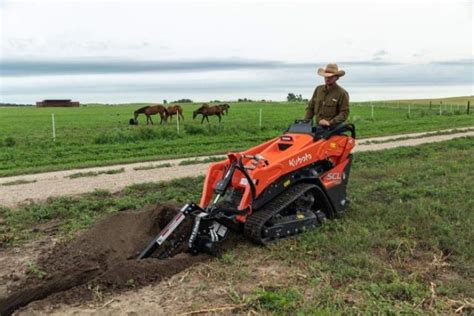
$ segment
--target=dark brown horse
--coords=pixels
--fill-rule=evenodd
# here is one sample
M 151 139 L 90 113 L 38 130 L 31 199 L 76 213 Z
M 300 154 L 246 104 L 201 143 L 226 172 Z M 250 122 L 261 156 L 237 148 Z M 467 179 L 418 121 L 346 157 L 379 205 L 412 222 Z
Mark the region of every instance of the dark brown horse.
M 134 121 L 138 123 L 137 119 L 139 114 L 143 114 L 146 115 L 147 119 L 147 125 L 148 125 L 150 121 L 152 125 L 154 123 L 153 122 L 150 115 L 154 115 L 159 114 L 161 119 L 160 124 L 164 123 L 163 122 L 167 123 L 168 112 L 166 108 L 164 106 L 160 105 L 149 105 L 151 106 L 146 106 L 139 109 L 134 112 Z
M 217 115 L 219 119 L 219 122 L 221 122 L 221 116 L 223 112 L 222 108 L 218 105 L 214 106 L 209 106 L 208 104 L 204 104 L 199 108 L 193 112 L 193 120 L 199 113 L 203 116 L 201 121 L 201 125 L 205 119 L 209 122 L 208 116 Z
M 224 116 L 224 111 L 226 115 L 228 115 L 228 111 L 230 107 L 230 105 L 226 103 L 225 104 L 221 104 L 218 106 L 222 109 L 222 113 Z
M 178 119 L 181 117 L 184 122 L 183 110 L 181 106 L 179 105 L 172 105 L 174 106 L 169 106 L 167 107 L 168 117 L 171 117 L 172 120 L 173 115 L 177 115 Z

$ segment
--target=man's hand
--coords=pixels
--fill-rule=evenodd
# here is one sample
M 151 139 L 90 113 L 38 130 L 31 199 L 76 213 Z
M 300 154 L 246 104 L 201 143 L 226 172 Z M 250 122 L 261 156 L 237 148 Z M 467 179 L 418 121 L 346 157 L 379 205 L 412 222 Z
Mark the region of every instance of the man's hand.
M 318 124 L 322 126 L 330 126 L 330 122 L 324 119 L 321 119 Z

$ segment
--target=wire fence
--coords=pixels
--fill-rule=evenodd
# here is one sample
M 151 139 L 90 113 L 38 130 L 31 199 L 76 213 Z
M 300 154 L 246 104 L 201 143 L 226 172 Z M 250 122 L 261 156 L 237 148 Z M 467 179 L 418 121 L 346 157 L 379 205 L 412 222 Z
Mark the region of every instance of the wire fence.
M 428 105 L 413 103 L 375 102 L 352 102 L 350 107 L 363 107 L 370 108 L 370 115 L 372 119 L 375 119 L 377 110 L 382 109 L 388 109 L 395 110 L 398 112 L 405 112 L 407 117 L 410 118 L 417 114 L 421 114 L 422 116 L 431 115 L 461 115 L 463 114 L 470 115 L 471 111 L 470 106 L 470 101 L 467 101 L 465 105 L 461 104 L 440 103 L 436 104 L 430 101 Z
M 223 116 L 220 124 L 217 117 L 210 117 L 210 123 L 201 124 L 201 117 L 192 118 L 192 111 L 199 106 L 195 104 L 184 106 L 185 121 L 179 121 L 175 118 L 166 125 L 156 125 L 145 128 L 145 118 L 141 117 L 139 129 L 128 124 L 133 107 L 110 107 L 103 109 L 75 108 L 52 113 L 41 111 L 30 111 L 18 113 L 16 111 L 6 112 L 5 120 L 0 131 L 0 145 L 9 146 L 15 142 L 34 144 L 46 140 L 52 140 L 57 142 L 70 144 L 91 142 L 98 144 L 105 143 L 157 138 L 168 139 L 175 133 L 181 136 L 195 134 L 237 134 L 241 132 L 254 133 L 277 130 L 284 130 L 296 119 L 302 119 L 305 115 L 306 103 L 301 102 L 281 103 L 256 103 L 232 104 L 228 115 Z M 462 104 L 438 103 L 423 104 L 396 102 L 351 102 L 349 121 L 354 123 L 361 124 L 366 130 L 385 128 L 389 125 L 411 125 L 415 122 L 422 122 L 425 126 L 430 122 L 422 117 L 442 116 L 442 117 L 455 115 L 464 122 L 470 120 L 465 116 L 470 114 L 470 103 Z

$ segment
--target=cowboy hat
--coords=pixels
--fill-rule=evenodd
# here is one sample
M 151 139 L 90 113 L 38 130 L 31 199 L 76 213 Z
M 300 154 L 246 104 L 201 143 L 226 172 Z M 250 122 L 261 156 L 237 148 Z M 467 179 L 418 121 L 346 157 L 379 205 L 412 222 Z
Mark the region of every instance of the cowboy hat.
M 321 76 L 325 77 L 329 77 L 337 75 L 337 76 L 341 77 L 345 75 L 345 71 L 341 70 L 339 70 L 337 64 L 331 64 L 331 63 L 327 65 L 325 69 L 321 68 L 318 69 L 317 73 Z

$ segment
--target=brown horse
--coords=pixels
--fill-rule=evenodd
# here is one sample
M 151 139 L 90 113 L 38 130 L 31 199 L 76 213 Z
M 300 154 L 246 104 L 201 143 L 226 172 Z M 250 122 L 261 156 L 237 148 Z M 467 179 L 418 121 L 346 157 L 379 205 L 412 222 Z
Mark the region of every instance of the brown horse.
M 150 121 L 152 125 L 154 123 L 153 122 L 150 115 L 154 115 L 159 114 L 161 119 L 160 124 L 164 123 L 163 122 L 167 123 L 168 112 L 166 108 L 164 106 L 160 105 L 149 105 L 151 106 L 146 106 L 139 109 L 134 112 L 134 119 L 136 123 L 138 123 L 137 119 L 139 114 L 145 114 L 147 118 L 147 125 L 148 125 Z
M 177 115 L 178 119 L 181 117 L 184 122 L 183 110 L 181 106 L 179 105 L 172 105 L 174 106 L 169 106 L 167 107 L 168 117 L 171 117 L 171 120 L 173 115 Z
M 228 115 L 228 111 L 230 107 L 230 105 L 226 103 L 225 104 L 221 104 L 218 106 L 222 109 L 222 113 L 224 116 L 224 111 L 226 115 Z
M 199 113 L 203 116 L 201 121 L 201 125 L 205 119 L 209 122 L 208 116 L 215 115 L 217 115 L 219 119 L 219 122 L 221 122 L 221 116 L 223 113 L 223 111 L 221 107 L 217 105 L 215 106 L 209 106 L 208 104 L 204 104 L 199 108 L 193 112 L 193 120 Z

